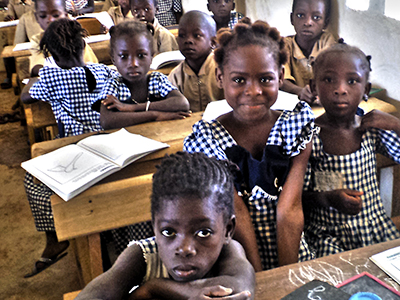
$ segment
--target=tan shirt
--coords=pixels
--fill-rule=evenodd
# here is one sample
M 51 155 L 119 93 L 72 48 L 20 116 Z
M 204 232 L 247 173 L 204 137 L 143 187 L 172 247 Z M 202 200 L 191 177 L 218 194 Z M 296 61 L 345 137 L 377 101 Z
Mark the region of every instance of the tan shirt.
M 41 38 L 43 33 L 40 33 L 33 36 L 31 42 L 31 56 L 29 57 L 30 61 L 30 67 L 29 69 L 31 73 L 32 68 L 37 65 L 44 65 L 45 61 L 45 58 L 43 54 L 39 51 L 40 47 L 39 46 Z M 87 43 L 86 46 L 84 50 L 84 62 L 87 63 L 98 63 L 98 60 L 96 56 L 91 48 Z
M 210 53 L 199 71 L 198 76 L 190 67 L 185 60 L 171 71 L 168 78 L 171 83 L 176 86 L 179 90 L 188 100 L 190 104 L 190 108 L 193 112 L 204 111 L 208 103 L 212 101 L 224 99 L 224 91 L 217 86 L 216 75 L 215 76 L 216 63 L 214 59 L 214 54 Z
M 284 78 L 292 81 L 298 86 L 303 87 L 309 83 L 313 76 L 311 64 L 315 59 L 320 52 L 324 49 L 337 42 L 336 41 L 333 35 L 325 31 L 321 36 L 319 40 L 315 43 L 309 58 L 305 57 L 302 51 L 295 40 L 295 36 L 290 36 L 286 37 L 286 41 L 288 45 L 289 49 L 289 61 L 285 65 L 285 71 Z
M 120 6 L 115 6 L 117 7 L 110 7 L 108 11 L 108 13 L 112 19 L 114 23 L 114 25 L 117 25 L 122 22 L 129 19 L 135 19 L 130 10 L 127 14 L 126 17 L 124 17 Z
M 169 30 L 164 27 L 158 22 L 157 18 L 155 18 L 154 21 L 153 25 L 155 30 L 154 35 L 154 55 L 164 52 L 176 50 L 179 50 L 179 48 L 175 37 Z
M 24 14 L 23 14 L 19 20 L 16 30 L 14 38 L 14 45 L 18 44 L 19 43 L 30 42 L 33 36 L 37 34 L 39 34 L 43 31 L 36 19 L 34 11 L 29 11 Z
M 112 7 L 118 6 L 118 1 L 116 0 L 105 0 L 102 8 L 102 11 L 107 11 L 108 13 L 108 10 Z
M 25 0 L 25 4 L 23 4 L 21 0 L 9 0 L 9 2 L 7 6 L 8 11 L 8 15 L 10 15 L 16 19 L 18 19 L 25 13 L 29 11 L 34 10 L 34 2 L 33 4 L 32 0 Z

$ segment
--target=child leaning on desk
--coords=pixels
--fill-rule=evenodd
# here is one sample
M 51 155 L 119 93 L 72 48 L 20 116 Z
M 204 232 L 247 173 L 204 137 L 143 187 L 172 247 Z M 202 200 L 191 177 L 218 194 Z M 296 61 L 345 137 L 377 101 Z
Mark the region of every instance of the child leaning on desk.
M 312 251 L 319 257 L 399 238 L 400 234 L 384 209 L 380 194 L 376 168 L 376 154 L 380 153 L 400 163 L 400 120 L 392 115 L 376 110 L 365 114 L 358 106 L 362 100 L 367 100 L 371 84 L 368 81 L 370 70 L 370 59 L 358 48 L 341 43 L 332 46 L 320 53 L 313 65 L 314 77 L 311 83 L 311 88 L 319 97 L 321 103 L 325 109 L 325 113 L 316 119 L 316 123 L 320 128 L 320 132 L 313 138 L 313 148 L 306 175 L 303 198 L 304 207 L 309 211 L 306 215 L 305 237 Z
M 135 20 L 124 22 L 112 27 L 110 31 L 110 48 L 112 60 L 120 74 L 108 80 L 92 108 L 100 113 L 100 121 L 103 128 L 108 129 L 125 127 L 145 122 L 178 119 L 190 117 L 189 104 L 186 98 L 170 83 L 165 75 L 159 72 L 148 73 L 153 56 L 153 26 Z
M 203 12 L 197 11 L 189 11 L 182 16 L 179 25 L 178 43 L 180 51 L 186 59 L 182 62 L 171 71 L 168 77 L 172 84 L 176 86 L 179 90 L 189 101 L 191 111 L 196 112 L 205 110 L 208 103 L 212 101 L 224 99 L 224 92 L 217 84 L 215 73 L 216 67 L 216 63 L 214 59 L 213 49 L 215 45 L 216 26 L 214 21 L 211 16 Z
M 155 236 L 145 240 L 134 241 L 118 258 L 112 268 L 95 279 L 85 287 L 76 299 L 126 299 L 133 287 L 138 286 L 129 299 L 208 299 L 212 298 L 225 299 L 254 299 L 255 277 L 254 270 L 248 261 L 240 244 L 232 239 L 235 226 L 233 199 L 234 188 L 229 163 L 208 157 L 201 153 L 179 152 L 173 155 L 165 157 L 154 175 L 151 200 L 151 213 Z
M 297 35 L 287 37 L 286 41 L 289 47 L 289 57 L 288 61 L 285 65 L 285 78 L 281 90 L 298 95 L 299 99 L 307 102 L 311 105 L 316 99 L 315 94 L 311 92 L 309 82 L 312 77 L 312 70 L 311 66 L 312 62 L 317 56 L 321 50 L 328 47 L 336 42 L 334 36 L 325 30 L 329 23 L 331 8 L 331 0 L 293 0 L 292 11 L 290 18 Z
M 314 130 L 314 116 L 310 107 L 304 102 L 299 102 L 293 111 L 278 111 L 270 109 L 277 99 L 279 88 L 282 83 L 284 73 L 283 66 L 287 58 L 286 44 L 276 28 L 272 28 L 262 20 L 251 24 L 238 23 L 233 30 L 226 28 L 219 30 L 217 34 L 217 47 L 214 52 L 217 64 L 217 79 L 219 86 L 224 88 L 226 100 L 234 110 L 210 122 L 202 120 L 193 125 L 193 133 L 184 140 L 184 149 L 189 152 L 202 152 L 222 160 L 228 159 L 237 164 L 240 169 L 235 179 L 235 186 L 238 193 L 235 196 L 235 209 L 237 217 L 237 229 L 234 237 L 244 246 L 247 256 L 257 271 L 264 269 L 269 269 L 311 258 L 305 251 L 302 235 L 304 222 L 301 198 L 304 175 L 311 150 L 311 142 Z
M 26 103 L 40 100 L 50 103 L 58 125 L 59 133 L 61 137 L 81 134 L 102 129 L 100 125 L 99 114 L 90 108 L 108 78 L 116 76 L 116 72 L 103 65 L 97 64 L 85 64 L 83 60 L 83 51 L 85 46 L 84 37 L 87 33 L 78 22 L 64 17 L 51 23 L 46 30 L 40 43 L 40 48 L 46 57 L 51 54 L 58 67 L 44 67 L 39 71 L 40 80 L 34 79 L 25 87 L 21 95 L 21 100 Z M 68 248 L 68 241 L 58 242 L 55 230 L 51 206 L 50 197 L 53 193 L 48 187 L 41 183 L 35 184 L 32 176 L 28 172 L 25 179 L 25 187 L 27 195 L 35 221 L 36 229 L 46 233 L 46 246 L 40 259 L 35 263 L 33 271 L 24 277 L 34 276 L 56 262 L 65 255 L 64 251 Z

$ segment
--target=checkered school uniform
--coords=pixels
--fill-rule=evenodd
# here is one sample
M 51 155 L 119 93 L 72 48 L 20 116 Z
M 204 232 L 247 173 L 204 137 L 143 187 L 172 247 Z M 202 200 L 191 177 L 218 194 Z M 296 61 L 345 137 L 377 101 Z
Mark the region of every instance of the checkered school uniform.
M 178 12 L 182 12 L 182 5 L 181 0 L 159 0 L 158 3 L 158 11 L 155 15 L 159 22 L 162 26 L 167 26 L 177 24 L 177 21 L 175 16 L 174 13 Z
M 70 13 L 71 12 L 77 11 L 82 9 L 88 6 L 88 0 L 67 0 L 65 1 L 66 11 Z
M 256 233 L 257 242 L 262 263 L 264 269 L 270 269 L 278 266 L 278 260 L 276 238 L 276 207 L 279 200 L 279 192 L 273 194 L 267 193 L 259 185 L 249 186 L 249 197 L 243 197 L 249 210 Z M 284 111 L 280 116 L 271 130 L 266 146 L 278 146 L 283 156 L 286 156 L 287 162 L 291 158 L 299 154 L 311 140 L 315 130 L 314 125 L 314 116 L 310 107 L 305 102 L 300 102 L 293 111 Z M 236 142 L 226 129 L 217 121 L 212 121 L 210 124 L 202 120 L 193 125 L 193 133 L 184 140 L 184 150 L 190 152 L 202 152 L 209 156 L 213 156 L 221 160 L 228 159 L 227 152 L 236 146 Z M 302 238 L 300 247 L 299 260 L 303 261 L 312 258 L 311 254 L 308 251 L 307 246 Z M 251 167 L 247 170 L 241 170 L 241 174 L 254 172 Z M 280 183 L 282 187 L 284 182 Z
M 327 174 L 338 173 L 342 174 L 343 188 L 360 191 L 364 193 L 361 197 L 363 203 L 361 212 L 354 216 L 341 213 L 333 208 L 313 208 L 306 219 L 305 234 L 306 239 L 312 251 L 319 257 L 370 245 L 398 238 L 400 235 L 392 221 L 387 215 L 381 200 L 376 169 L 376 153 L 380 153 L 400 163 L 400 138 L 392 131 L 388 131 L 372 128 L 363 134 L 360 149 L 351 154 L 341 155 L 334 155 L 324 152 L 321 138 L 317 135 L 313 140 L 313 148 L 306 175 L 304 189 L 310 191 L 317 190 L 316 179 L 316 172 L 321 171 Z
M 230 22 L 229 20 L 228 27 L 231 29 L 233 29 L 236 24 L 237 24 L 239 20 L 240 20 L 245 16 L 241 13 L 237 12 L 231 12 L 230 17 Z

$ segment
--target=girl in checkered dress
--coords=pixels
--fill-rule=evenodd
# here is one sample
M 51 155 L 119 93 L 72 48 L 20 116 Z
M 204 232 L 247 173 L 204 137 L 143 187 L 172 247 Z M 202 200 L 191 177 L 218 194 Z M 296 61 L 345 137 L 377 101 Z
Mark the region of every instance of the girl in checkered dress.
M 235 186 L 238 193 L 235 196 L 235 208 L 237 216 L 237 230 L 234 237 L 244 246 L 247 256 L 257 271 L 297 262 L 301 252 L 301 259 L 310 259 L 302 235 L 304 222 L 301 198 L 304 175 L 311 150 L 311 144 L 314 128 L 314 117 L 309 105 L 300 101 L 293 111 L 277 111 L 269 109 L 277 99 L 279 87 L 282 83 L 284 71 L 283 66 L 287 59 L 287 53 L 285 43 L 276 28 L 271 28 L 266 22 L 258 21 L 253 24 L 238 23 L 233 30 L 227 29 L 218 30 L 215 58 L 218 65 L 217 72 L 217 80 L 220 87 L 224 89 L 226 99 L 233 111 L 218 118 L 210 123 L 202 120 L 194 125 L 192 134 L 184 140 L 184 149 L 189 152 L 201 152 L 219 159 L 229 159 L 238 165 L 240 169 L 235 179 Z
M 368 81 L 370 69 L 370 58 L 357 48 L 342 43 L 333 46 L 320 54 L 314 64 L 314 78 L 310 87 L 317 93 L 326 112 L 315 120 L 321 131 L 313 140 L 313 148 L 308 167 L 303 198 L 304 204 L 311 208 L 306 218 L 305 237 L 315 255 L 319 257 L 390 240 L 400 237 L 399 233 L 384 209 L 380 195 L 376 169 L 376 153 L 380 153 L 400 163 L 400 120 L 389 114 L 376 110 L 365 114 L 358 106 L 363 99 L 367 100 L 371 85 Z
M 110 33 L 111 37 L 110 42 L 111 57 L 120 74 L 108 80 L 98 98 L 93 108 L 100 111 L 100 119 L 102 127 L 106 129 L 126 127 L 144 122 L 177 119 L 182 119 L 190 116 L 188 100 L 171 84 L 166 76 L 158 71 L 148 74 L 153 56 L 153 28 L 151 24 L 145 24 L 138 21 L 126 21 L 111 28 Z

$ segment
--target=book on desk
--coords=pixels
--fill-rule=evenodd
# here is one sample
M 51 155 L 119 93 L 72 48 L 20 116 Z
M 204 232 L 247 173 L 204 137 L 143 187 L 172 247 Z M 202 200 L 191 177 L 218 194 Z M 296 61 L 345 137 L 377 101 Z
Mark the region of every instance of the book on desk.
M 84 139 L 75 144 L 68 145 L 46 154 L 36 157 L 21 164 L 21 166 L 39 180 L 45 184 L 63 199 L 67 201 L 82 192 L 102 179 L 146 155 L 161 149 L 169 147 L 169 145 L 145 137 L 140 135 L 130 133 L 123 129 L 110 134 L 95 134 Z

